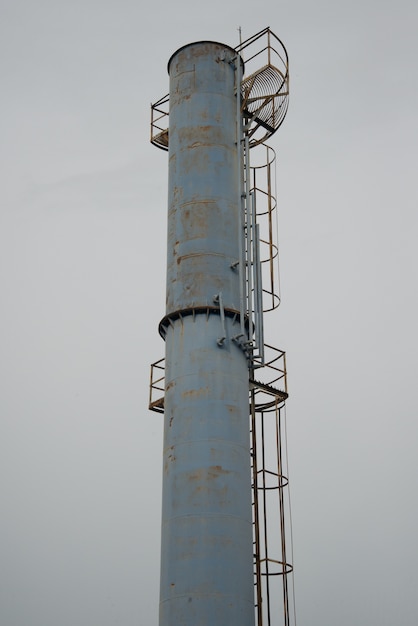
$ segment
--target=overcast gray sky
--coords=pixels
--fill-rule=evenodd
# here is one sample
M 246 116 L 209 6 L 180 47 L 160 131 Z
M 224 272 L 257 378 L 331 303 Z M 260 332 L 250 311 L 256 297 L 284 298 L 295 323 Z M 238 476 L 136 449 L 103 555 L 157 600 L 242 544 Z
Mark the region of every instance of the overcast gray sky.
M 13 0 L 1 7 L 0 278 L 1 412 L 0 621 L 3 626 L 132 626 L 157 624 L 158 610 L 162 418 L 147 411 L 149 364 L 162 356 L 164 348 L 156 327 L 164 313 L 167 188 L 167 155 L 149 144 L 150 103 L 168 92 L 167 60 L 179 46 L 206 38 L 237 46 L 239 25 L 245 39 L 268 25 L 284 42 L 290 55 L 291 95 L 288 117 L 271 142 L 278 155 L 282 306 L 268 323 L 267 341 L 287 350 L 290 396 L 287 409 L 294 540 L 296 605 L 299 626 L 416 626 L 418 618 L 417 489 L 417 280 L 418 10 L 415 0 L 338 2 L 329 0 L 172 2 L 144 4 L 130 0 Z

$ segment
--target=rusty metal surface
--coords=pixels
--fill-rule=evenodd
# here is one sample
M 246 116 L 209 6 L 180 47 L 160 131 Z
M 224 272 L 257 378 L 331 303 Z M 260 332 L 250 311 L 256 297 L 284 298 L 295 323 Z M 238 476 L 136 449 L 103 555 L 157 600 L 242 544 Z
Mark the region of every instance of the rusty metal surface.
M 250 455 L 248 416 L 248 369 L 245 355 L 232 338 L 239 333 L 240 287 L 236 263 L 239 258 L 238 154 L 233 49 L 213 42 L 200 42 L 180 49 L 170 60 L 169 188 L 166 315 L 159 328 L 166 341 L 165 373 L 163 483 L 160 608 L 160 626 L 213 626 L 218 623 L 233 626 L 254 626 L 254 599 Z
M 237 181 L 238 174 L 237 153 L 236 109 L 234 94 L 234 68 L 231 62 L 233 51 L 218 44 L 204 42 L 183 48 L 170 62 L 169 199 L 167 256 L 167 314 L 179 309 L 211 305 L 215 294 L 222 292 L 225 308 L 239 309 L 239 283 L 237 271 L 232 267 L 239 257 L 237 234 L 238 230 Z
M 254 624 L 252 556 L 252 531 L 248 409 L 248 372 L 245 358 L 241 350 L 230 340 L 221 350 L 214 340 L 218 333 L 219 317 L 198 315 L 178 320 L 167 329 L 166 343 L 167 350 L 164 408 L 165 414 L 163 465 L 163 499 L 161 605 L 160 624 L 224 624 L 248 626 Z M 228 341 L 236 331 L 233 319 L 227 318 L 226 325 Z

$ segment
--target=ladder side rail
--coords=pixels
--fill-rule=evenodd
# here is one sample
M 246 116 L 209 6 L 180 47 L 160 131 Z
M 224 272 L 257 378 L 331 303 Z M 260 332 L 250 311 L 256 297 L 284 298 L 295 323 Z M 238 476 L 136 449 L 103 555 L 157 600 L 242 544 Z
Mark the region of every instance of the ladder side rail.
M 258 461 L 257 448 L 258 444 L 257 437 L 257 429 L 255 404 L 256 392 L 253 388 L 250 392 L 251 430 L 252 469 L 253 508 L 254 522 L 254 534 L 255 552 L 254 556 L 256 597 L 257 619 L 257 626 L 263 626 L 262 584 L 261 573 L 260 550 L 260 518 L 258 490 Z
M 255 238 L 255 255 L 256 289 L 255 296 L 257 316 L 256 326 L 258 351 L 260 359 L 260 366 L 264 365 L 264 361 L 265 357 L 264 352 L 264 329 L 263 306 L 262 274 L 261 270 L 260 251 L 260 242 L 259 225 L 256 223 Z
M 282 578 L 283 605 L 284 621 L 284 626 L 289 626 L 290 622 L 289 609 L 288 572 L 286 541 L 285 516 L 285 507 L 284 502 L 282 478 L 284 475 L 283 471 L 282 450 L 281 415 L 280 407 L 276 404 L 276 437 L 277 459 L 277 471 L 279 479 L 279 508 L 280 524 L 281 544 Z

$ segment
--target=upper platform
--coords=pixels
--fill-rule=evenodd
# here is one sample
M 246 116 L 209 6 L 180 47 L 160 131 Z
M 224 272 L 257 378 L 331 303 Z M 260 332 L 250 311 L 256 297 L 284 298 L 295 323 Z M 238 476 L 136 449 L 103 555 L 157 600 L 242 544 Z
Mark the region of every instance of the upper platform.
M 182 51 L 188 47 L 200 44 L 212 43 L 220 46 L 234 55 L 235 59 L 239 58 L 244 72 L 240 87 L 241 95 L 241 110 L 244 132 L 249 139 L 249 147 L 263 143 L 281 126 L 287 112 L 289 93 L 289 79 L 288 56 L 285 46 L 277 36 L 268 27 L 244 41 L 235 48 L 214 42 L 206 41 L 192 43 L 181 47 L 171 56 L 168 65 L 169 71 L 173 59 Z M 151 143 L 164 150 L 169 150 L 169 93 L 151 105 Z

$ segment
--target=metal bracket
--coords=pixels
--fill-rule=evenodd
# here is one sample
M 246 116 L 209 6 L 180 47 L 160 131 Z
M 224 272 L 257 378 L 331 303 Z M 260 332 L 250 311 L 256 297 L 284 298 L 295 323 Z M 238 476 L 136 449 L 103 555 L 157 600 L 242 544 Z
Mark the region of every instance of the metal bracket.
M 225 316 L 225 312 L 223 303 L 222 294 L 220 291 L 219 294 L 214 295 L 213 300 L 215 304 L 219 304 L 219 308 L 221 321 L 221 336 L 217 340 L 217 345 L 222 348 L 226 339 Z

